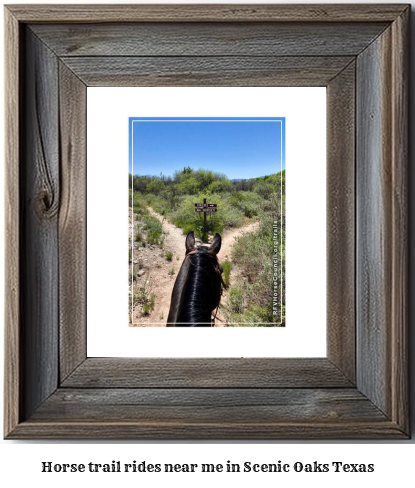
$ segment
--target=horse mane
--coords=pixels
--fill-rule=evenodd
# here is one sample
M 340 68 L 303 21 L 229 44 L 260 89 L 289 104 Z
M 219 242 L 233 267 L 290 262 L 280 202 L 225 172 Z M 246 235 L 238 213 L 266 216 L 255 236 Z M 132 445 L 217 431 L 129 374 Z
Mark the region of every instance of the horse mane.
M 187 233 L 185 244 L 186 255 L 174 285 L 171 298 L 171 302 L 166 327 L 185 326 L 191 327 L 200 326 L 211 326 L 211 314 L 219 305 L 223 287 L 227 288 L 221 276 L 223 270 L 217 259 L 217 255 L 220 250 L 222 241 L 220 234 L 216 233 L 209 247 L 203 246 L 196 247 L 194 231 Z
M 186 256 L 183 262 L 175 282 L 172 293 L 171 304 L 168 317 L 166 327 L 174 327 L 179 318 L 183 302 L 184 294 L 186 287 L 187 280 L 189 275 L 189 269 L 191 266 L 191 256 Z
M 195 254 L 186 258 L 191 260 L 191 265 L 188 272 L 187 279 L 183 295 L 182 305 L 177 322 L 182 323 L 190 324 L 190 326 L 211 326 L 211 313 L 219 304 L 221 284 L 220 276 L 216 271 L 216 257 L 211 255 L 208 251 L 206 247 L 200 246 Z

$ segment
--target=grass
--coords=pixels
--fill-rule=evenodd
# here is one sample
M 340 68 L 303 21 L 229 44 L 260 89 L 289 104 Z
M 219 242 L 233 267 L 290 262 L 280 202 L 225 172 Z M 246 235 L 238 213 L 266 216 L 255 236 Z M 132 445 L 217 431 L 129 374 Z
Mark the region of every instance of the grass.
M 173 256 L 173 252 L 169 251 L 165 251 L 167 252 L 165 254 L 168 261 L 172 261 Z
M 226 261 L 222 263 L 223 273 L 224 277 L 224 281 L 227 287 L 230 283 L 230 274 L 232 266 L 232 265 L 227 259 Z
M 280 203 L 275 195 L 270 197 L 269 202 L 273 212 L 266 211 L 262 208 L 258 214 L 260 226 L 258 231 L 244 234 L 237 239 L 232 250 L 232 263 L 240 268 L 244 279 L 233 284 L 227 295 L 226 306 L 227 321 L 238 326 L 242 323 L 246 323 L 252 326 L 260 326 L 256 324 L 268 324 L 268 326 L 285 326 L 285 303 L 281 303 L 281 311 L 274 316 L 272 298 L 275 293 L 279 296 L 285 296 L 285 225 L 284 212 L 280 212 Z M 278 268 L 280 279 L 273 281 L 274 265 Z M 277 224 L 276 233 L 274 236 L 273 225 L 276 220 Z M 264 187 L 262 191 L 267 191 L 268 187 Z M 225 273 L 225 263 L 223 265 Z
M 143 241 L 143 236 L 141 232 L 138 227 L 139 226 L 137 226 L 135 234 L 135 242 L 139 243 Z
M 226 302 L 223 308 L 227 320 L 231 326 L 240 327 L 257 327 L 270 322 L 269 315 L 269 311 L 267 306 L 256 304 L 255 286 L 247 282 L 240 281 L 230 289 Z
M 155 301 L 155 294 L 151 290 L 151 286 L 146 282 L 139 285 L 134 285 L 133 289 L 132 300 L 134 306 L 141 305 L 143 310 L 143 315 L 147 315 L 154 309 Z
M 147 231 L 147 244 L 163 245 L 164 240 L 164 236 L 162 234 L 162 225 L 160 221 L 154 217 L 149 215 L 143 218 L 144 225 L 143 230 Z
M 145 302 L 143 305 L 143 315 L 145 316 L 149 315 L 150 311 L 151 311 L 154 309 L 155 301 L 155 294 L 153 293 L 151 293 L 149 301 Z
M 137 277 L 137 270 L 133 264 L 131 267 L 131 271 L 129 273 L 129 283 L 133 282 L 131 281 L 136 281 Z
M 277 257 L 285 253 L 284 240 L 280 238 L 280 226 L 278 226 L 278 234 L 277 245 L 273 240 L 273 221 L 270 215 L 264 215 L 261 221 L 261 226 L 258 232 L 242 235 L 236 242 L 232 251 L 232 262 L 240 267 L 245 279 L 233 285 L 228 296 L 227 304 L 228 314 L 227 320 L 232 323 L 244 322 L 249 323 L 253 326 L 257 323 L 269 324 L 271 326 L 278 326 L 280 321 L 285 326 L 285 307 L 283 302 L 281 313 L 277 316 L 273 314 L 272 297 L 274 293 L 284 296 L 285 280 L 285 271 L 283 267 L 281 280 L 273 282 L 273 250 L 277 247 Z M 284 236 L 285 230 L 283 225 L 282 231 Z
M 168 274 L 172 276 L 176 273 L 175 272 L 174 268 L 170 268 L 172 269 L 169 269 L 168 273 L 170 273 Z
M 146 203 L 145 202 L 137 192 L 134 192 L 133 198 L 131 198 L 131 190 L 130 188 L 129 197 L 129 202 L 130 208 L 132 205 L 133 211 L 136 215 L 136 221 L 138 216 L 142 216 L 149 215 L 149 211 L 146 207 Z
M 227 307 L 232 314 L 242 314 L 244 307 L 244 294 L 242 289 L 238 287 L 234 287 L 230 289 L 227 302 Z

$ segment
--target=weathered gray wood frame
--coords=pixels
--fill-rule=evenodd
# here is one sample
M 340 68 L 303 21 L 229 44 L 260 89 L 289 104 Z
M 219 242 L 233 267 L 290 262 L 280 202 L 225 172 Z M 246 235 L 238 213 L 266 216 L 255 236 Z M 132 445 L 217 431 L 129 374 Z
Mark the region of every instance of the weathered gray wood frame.
M 163 5 L 6 6 L 6 228 L 7 232 L 5 438 L 268 439 L 409 438 L 407 376 L 407 64 L 409 5 Z M 85 195 L 86 143 L 86 86 L 150 86 L 260 86 L 326 86 L 328 110 L 327 208 L 328 226 L 327 359 L 111 359 L 86 357 Z

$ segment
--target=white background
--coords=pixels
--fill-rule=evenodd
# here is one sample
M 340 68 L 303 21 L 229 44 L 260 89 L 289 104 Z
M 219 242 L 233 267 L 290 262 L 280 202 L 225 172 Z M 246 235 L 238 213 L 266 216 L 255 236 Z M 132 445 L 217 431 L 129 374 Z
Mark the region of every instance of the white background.
M 322 443 L 293 442 L 233 443 L 192 443 L 188 442 L 152 443 L 148 442 L 120 443 L 90 443 L 0 441 L 0 480 L 18 486 L 73 487 L 75 483 L 79 486 L 91 486 L 91 482 L 105 487 L 120 483 L 125 487 L 150 486 L 172 486 L 193 487 L 230 486 L 231 479 L 243 486 L 275 487 L 279 485 L 298 484 L 320 487 L 344 487 L 374 484 L 380 486 L 404 483 L 411 487 L 414 482 L 413 460 L 415 456 L 415 442 L 398 443 L 394 442 L 344 442 Z M 146 460 L 150 462 L 203 462 L 224 463 L 228 460 L 241 463 L 247 460 L 258 462 L 294 462 L 298 460 L 305 462 L 329 462 L 334 461 L 375 463 L 375 472 L 371 474 L 312 473 L 308 474 L 247 474 L 219 475 L 185 474 L 163 475 L 123 475 L 79 474 L 73 475 L 40 473 L 41 461 L 64 462 L 109 462 L 114 459 L 126 462 Z M 4 283 L 0 280 L 0 304 L 3 309 Z M 413 216 L 411 216 L 411 243 L 415 241 Z M 410 181 L 411 193 L 415 193 L 415 180 L 412 172 Z M 3 199 L 0 198 L 0 218 L 3 225 Z M 414 93 L 415 74 L 412 66 L 412 78 L 411 94 Z M 414 105 L 411 101 L 411 120 L 413 128 L 414 116 Z M 411 60 L 414 67 L 415 48 L 413 40 Z M 410 166 L 414 165 L 414 149 L 412 145 Z M 410 351 L 415 352 L 414 338 L 412 334 Z M 0 232 L 0 246 L 3 251 L 3 232 Z M 412 393 L 412 419 L 415 401 Z M 412 290 L 409 302 L 415 303 Z M 344 3 L 331 0 L 322 3 Z M 0 361 L 1 374 L 3 378 L 3 365 Z M 414 380 L 412 376 L 411 384 L 414 391 Z M 4 345 L 0 342 L 0 355 Z M 109 3 L 104 0 L 92 3 Z M 413 323 L 413 315 L 411 310 L 411 326 Z M 387 3 L 378 1 L 364 3 Z M 411 209 L 415 203 L 412 196 Z M 3 130 L 0 135 L 3 144 Z M 415 365 L 412 358 L 412 372 Z M 411 268 L 411 281 L 414 274 Z M 303 0 L 296 3 L 307 3 Z M 414 0 L 411 8 L 415 8 Z M 19 3 L 9 0 L 9 3 Z
M 87 88 L 88 109 L 87 136 L 88 140 L 87 205 L 87 236 L 88 356 L 97 357 L 326 357 L 326 132 L 325 121 L 326 115 L 325 88 L 221 87 L 173 87 L 141 88 Z M 285 117 L 286 129 L 286 328 L 253 327 L 201 328 L 128 327 L 127 293 L 128 289 L 128 169 L 128 116 L 142 117 Z M 151 174 L 151 168 L 143 167 L 140 174 Z

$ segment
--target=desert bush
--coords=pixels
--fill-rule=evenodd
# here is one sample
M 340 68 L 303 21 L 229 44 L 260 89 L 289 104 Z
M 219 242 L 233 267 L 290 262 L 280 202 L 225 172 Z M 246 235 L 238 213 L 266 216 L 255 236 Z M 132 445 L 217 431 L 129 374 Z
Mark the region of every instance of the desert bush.
M 183 198 L 180 204 L 172 216 L 175 225 L 182 228 L 184 235 L 193 230 L 197 237 L 207 240 L 207 236 L 204 233 L 204 221 L 203 212 L 195 212 L 195 203 L 202 203 L 207 194 L 199 194 L 195 196 L 187 196 Z M 213 234 L 223 232 L 224 228 L 236 227 L 241 225 L 243 216 L 241 211 L 236 208 L 231 206 L 225 195 L 217 194 L 212 194 L 208 196 L 208 202 L 217 204 L 218 212 L 207 213 L 207 232 Z
M 141 216 L 148 215 L 149 213 L 148 209 L 146 207 L 146 203 L 145 201 L 139 193 L 135 191 L 133 193 L 130 188 L 129 195 L 129 204 L 131 208 L 132 206 L 133 211 L 136 215 L 137 216 Z
M 277 326 L 277 319 L 273 314 L 271 299 L 264 304 L 257 304 L 257 287 L 253 284 L 247 282 L 239 281 L 236 285 L 231 288 L 222 308 L 226 320 L 231 326 L 238 327 L 258 327 L 266 325 L 269 326 Z M 285 324 L 285 309 L 283 306 L 283 325 Z
M 163 245 L 164 238 L 162 235 L 162 225 L 160 221 L 154 217 L 150 216 L 143 217 L 143 230 L 147 231 L 147 243 L 150 244 Z
M 154 309 L 155 301 L 155 294 L 151 292 L 149 300 L 144 303 L 143 304 L 143 315 L 145 316 L 149 315 L 150 311 L 151 311 Z
M 246 217 L 251 218 L 256 216 L 260 213 L 261 204 L 263 200 L 261 196 L 257 193 L 248 191 L 239 191 L 232 193 L 229 197 L 229 201 L 232 206 L 242 212 Z
M 232 287 L 230 291 L 229 314 L 228 320 L 240 322 L 263 322 L 275 325 L 281 320 L 281 316 L 273 315 L 272 299 L 274 292 L 284 297 L 285 293 L 285 221 L 280 213 L 278 204 L 281 199 L 275 195 L 271 195 L 270 200 L 273 212 L 260 211 L 260 226 L 257 232 L 243 234 L 237 240 L 232 250 L 232 262 L 239 266 L 245 281 L 237 286 L 237 291 Z M 235 296 L 239 293 L 244 293 L 244 304 L 243 309 L 237 312 L 233 304 Z M 278 257 L 277 266 L 282 278 L 274 283 L 273 279 L 274 269 L 274 256 Z M 285 301 L 283 300 L 282 309 L 282 321 L 285 326 Z M 238 320 L 237 314 L 241 315 Z
M 134 239 L 136 243 L 137 241 L 138 243 L 143 241 L 143 236 L 140 230 L 140 226 L 138 224 L 135 229 Z
M 148 315 L 150 311 L 154 309 L 155 301 L 155 294 L 151 290 L 151 285 L 146 281 L 141 284 L 136 284 L 133 286 L 132 301 L 134 306 L 141 305 L 143 310 L 143 315 Z
M 227 302 L 227 306 L 229 310 L 232 315 L 239 314 L 243 313 L 244 307 L 244 293 L 241 287 L 232 287 L 229 292 Z
M 222 263 L 223 273 L 224 277 L 224 281 L 227 287 L 230 283 L 230 274 L 232 266 L 232 265 L 227 259 L 226 261 Z

